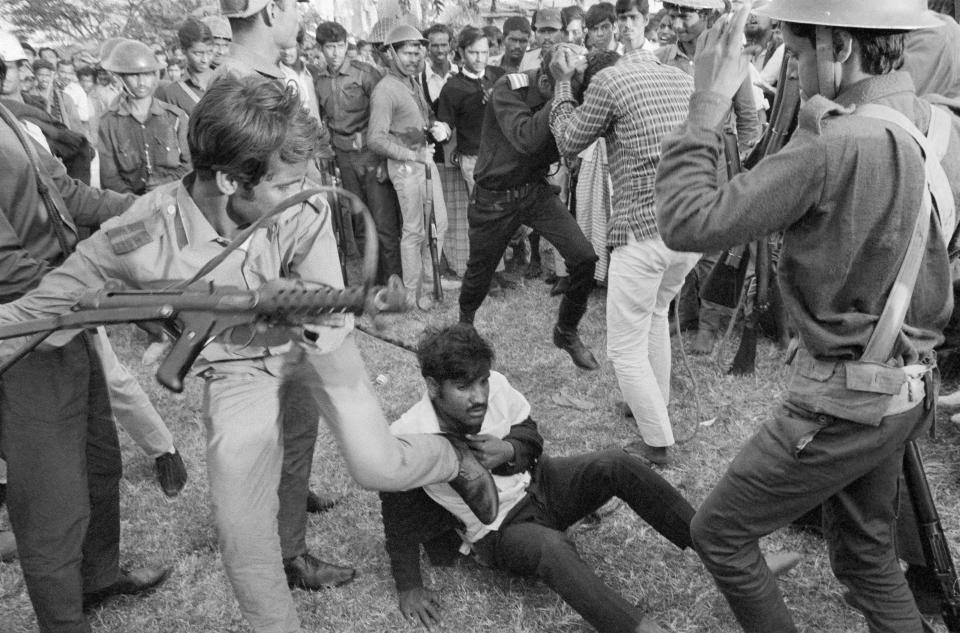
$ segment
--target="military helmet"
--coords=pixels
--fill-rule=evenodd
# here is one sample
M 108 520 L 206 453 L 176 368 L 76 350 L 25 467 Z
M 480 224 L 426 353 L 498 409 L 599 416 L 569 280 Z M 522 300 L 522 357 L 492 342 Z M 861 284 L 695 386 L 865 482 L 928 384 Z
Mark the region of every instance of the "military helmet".
M 414 41 L 426 45 L 427 41 L 418 29 L 408 24 L 401 23 L 393 27 L 388 33 L 384 42 L 385 45 L 395 45 L 403 42 Z
M 375 23 L 370 32 L 368 40 L 375 45 L 380 45 L 384 43 L 389 32 L 399 23 L 399 19 L 396 17 L 383 17 Z
M 725 7 L 723 0 L 664 0 L 666 4 L 671 4 L 695 10 L 723 10 Z
M 0 31 L 0 56 L 5 62 L 10 63 L 25 61 L 27 57 L 21 44 L 17 38 L 11 33 L 7 31 Z
M 927 10 L 927 0 L 771 0 L 767 3 L 755 9 L 757 13 L 774 19 L 788 22 L 826 26 L 871 29 L 910 30 L 941 26 L 942 22 L 938 20 L 932 12 Z
M 136 74 L 153 72 L 161 70 L 162 66 L 155 56 L 152 50 L 145 44 L 136 40 L 123 39 L 113 46 L 106 57 L 101 62 L 102 69 L 119 74 Z
M 228 19 L 219 15 L 212 15 L 201 18 L 201 20 L 210 30 L 215 39 L 232 40 L 232 30 Z

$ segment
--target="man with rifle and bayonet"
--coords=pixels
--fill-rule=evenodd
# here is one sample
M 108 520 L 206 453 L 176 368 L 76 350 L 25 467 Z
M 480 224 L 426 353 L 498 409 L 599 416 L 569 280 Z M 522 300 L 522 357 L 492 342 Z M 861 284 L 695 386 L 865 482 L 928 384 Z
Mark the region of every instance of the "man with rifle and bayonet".
M 948 109 L 917 97 L 909 74 L 899 71 L 906 32 L 937 23 L 922 0 L 773 0 L 757 11 L 782 22 L 787 54 L 796 58 L 803 103 L 798 131 L 782 150 L 721 186 L 716 179 L 722 125 L 749 63 L 743 54 L 743 30 L 752 2 L 747 2 L 709 31 L 699 49 L 689 116 L 684 126 L 665 140 L 656 186 L 659 231 L 668 247 L 686 250 L 718 249 L 784 230 L 778 277 L 787 310 L 800 336 L 784 401 L 743 448 L 691 522 L 693 543 L 745 631 L 769 633 L 797 631 L 771 574 L 759 555 L 758 540 L 821 503 L 834 574 L 849 588 L 848 602 L 864 613 L 871 632 L 919 633 L 925 626 L 907 586 L 892 545 L 899 477 L 904 462 L 917 464 L 914 440 L 930 425 L 938 382 L 934 349 L 950 316 L 952 297 L 947 245 L 956 230 L 955 210 L 960 191 L 960 122 Z M 960 624 L 951 563 L 934 513 L 924 518 L 930 553 L 947 585 L 944 616 L 951 631 Z
M 264 289 L 277 279 L 298 280 L 304 287 L 342 287 L 329 208 L 322 196 L 311 196 L 263 223 L 267 211 L 303 189 L 308 167 L 316 152 L 319 122 L 303 109 L 295 89 L 266 77 L 227 75 L 213 83 L 195 108 L 188 136 L 196 170 L 181 181 L 162 186 L 135 202 L 124 216 L 104 223 L 101 231 L 78 245 L 77 251 L 20 300 L 0 306 L 0 324 L 67 314 L 80 296 L 115 279 L 135 290 L 145 290 L 143 304 L 174 309 L 181 291 L 193 280 L 250 290 Z M 351 474 L 362 487 L 397 490 L 448 480 L 483 519 L 491 521 L 497 512 L 494 481 L 466 447 L 438 437 L 416 436 L 393 438 L 368 379 L 352 333 L 352 317 L 339 312 L 295 326 L 235 328 L 208 341 L 207 332 L 220 332 L 212 319 L 204 330 L 189 327 L 172 352 L 186 364 L 173 377 L 179 381 L 194 353 L 199 353 L 198 374 L 204 378 L 208 476 L 216 526 L 225 568 L 244 615 L 255 632 L 297 633 L 300 626 L 281 553 L 278 531 L 278 493 L 283 455 L 282 435 L 290 397 L 307 398 L 332 428 Z M 347 568 L 341 576 L 330 576 L 330 585 L 349 581 L 354 573 Z

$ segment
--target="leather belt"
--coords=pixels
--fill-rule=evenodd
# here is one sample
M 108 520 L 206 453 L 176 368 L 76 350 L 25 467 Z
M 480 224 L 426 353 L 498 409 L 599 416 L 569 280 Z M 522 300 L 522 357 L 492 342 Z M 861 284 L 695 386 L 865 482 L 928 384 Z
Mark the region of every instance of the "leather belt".
M 515 201 L 524 198 L 535 188 L 545 183 L 539 181 L 522 184 L 508 189 L 500 190 L 490 189 L 478 184 L 475 185 L 476 189 L 483 194 L 484 198 L 500 201 Z

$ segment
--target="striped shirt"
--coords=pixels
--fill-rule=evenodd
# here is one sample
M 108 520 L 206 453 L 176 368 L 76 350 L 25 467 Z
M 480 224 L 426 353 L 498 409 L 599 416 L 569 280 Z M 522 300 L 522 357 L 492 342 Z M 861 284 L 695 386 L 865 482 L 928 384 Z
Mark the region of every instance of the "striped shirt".
M 661 63 L 649 51 L 636 50 L 627 54 L 615 65 L 600 72 L 592 79 L 580 107 L 576 107 L 569 82 L 557 82 L 551 119 L 551 128 L 560 153 L 573 157 L 600 137 L 605 137 L 609 154 L 609 166 L 613 182 L 613 208 L 607 229 L 608 247 L 612 249 L 626 244 L 630 232 L 638 241 L 659 236 L 655 216 L 654 184 L 661 151 L 661 140 L 686 120 L 689 99 L 693 91 L 693 79 L 683 71 Z

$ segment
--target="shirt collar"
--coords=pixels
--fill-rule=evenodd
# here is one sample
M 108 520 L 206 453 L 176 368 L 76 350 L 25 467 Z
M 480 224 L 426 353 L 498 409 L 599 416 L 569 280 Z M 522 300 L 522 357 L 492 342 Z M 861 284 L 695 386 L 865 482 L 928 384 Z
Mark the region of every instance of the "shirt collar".
M 188 244 L 193 245 L 211 242 L 223 242 L 225 238 L 219 235 L 196 204 L 191 196 L 187 187 L 195 175 L 190 174 L 178 183 L 176 194 L 177 207 L 184 231 L 185 236 Z
M 482 75 L 474 73 L 470 71 L 464 67 L 465 68 L 461 68 L 460 73 L 465 76 L 471 79 L 478 80 L 482 79 Z
M 233 42 L 231 44 L 228 58 L 229 62 L 225 59 L 224 64 L 231 62 L 236 65 L 251 69 L 266 77 L 274 79 L 284 79 L 284 74 L 276 59 L 272 60 L 262 55 L 257 52 Z
M 428 80 L 434 77 L 444 80 L 457 73 L 458 72 L 458 68 L 456 64 L 451 63 L 449 71 L 446 74 L 442 75 L 434 71 L 431 64 L 427 63 L 425 66 L 425 74 Z
M 132 114 L 128 98 L 124 97 L 118 100 L 117 114 L 124 116 L 132 116 Z M 149 114 L 153 116 L 161 116 L 165 111 L 156 98 L 152 98 L 149 109 Z
M 657 61 L 657 58 L 651 50 L 643 48 L 635 48 L 623 55 L 621 59 L 635 61 L 640 60 L 653 61 Z
M 835 100 L 839 105 L 848 106 L 879 101 L 896 93 L 907 93 L 911 95 L 915 94 L 915 88 L 911 76 L 905 71 L 898 71 L 887 74 L 872 76 L 846 88 Z

